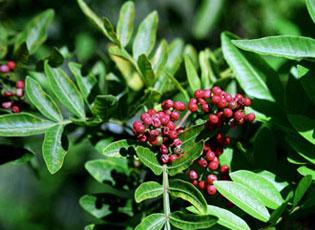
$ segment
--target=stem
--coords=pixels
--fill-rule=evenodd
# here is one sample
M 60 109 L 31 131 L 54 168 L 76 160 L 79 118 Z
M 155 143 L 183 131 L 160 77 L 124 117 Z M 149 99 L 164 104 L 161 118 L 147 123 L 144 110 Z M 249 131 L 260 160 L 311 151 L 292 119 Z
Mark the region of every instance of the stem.
M 165 230 L 169 230 L 171 229 L 169 221 L 169 217 L 171 212 L 170 209 L 170 203 L 168 190 L 169 188 L 169 184 L 167 170 L 167 165 L 165 164 L 162 166 L 163 170 L 163 189 L 164 187 L 163 196 L 163 203 L 164 213 L 166 217 L 167 221 L 166 220 Z
M 182 119 L 179 123 L 176 128 L 180 128 L 185 122 L 191 113 L 192 112 L 188 110 Z

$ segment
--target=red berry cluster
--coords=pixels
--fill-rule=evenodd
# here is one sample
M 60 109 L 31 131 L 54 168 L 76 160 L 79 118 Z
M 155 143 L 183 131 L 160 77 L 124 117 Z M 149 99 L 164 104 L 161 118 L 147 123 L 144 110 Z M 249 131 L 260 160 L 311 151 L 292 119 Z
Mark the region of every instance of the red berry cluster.
M 17 80 L 15 87 L 17 88 L 13 91 L 9 90 L 7 90 L 3 92 L 3 96 L 5 99 L 3 103 L 2 101 L 2 108 L 5 109 L 12 109 L 10 110 L 14 113 L 18 113 L 20 112 L 20 108 L 18 104 L 18 101 L 20 101 L 24 95 L 24 86 L 25 88 L 24 82 L 23 80 L 19 80 L 18 82 Z
M 229 94 L 225 92 L 219 87 L 216 86 L 211 89 L 197 90 L 193 93 L 195 97 L 191 99 L 188 105 L 188 109 L 193 113 L 200 112 L 207 114 L 208 118 L 206 125 L 209 130 L 216 133 L 205 143 L 203 151 L 203 155 L 198 159 L 197 170 L 192 169 L 188 171 L 188 176 L 192 183 L 201 190 L 206 190 L 209 195 L 215 195 L 217 191 L 213 184 L 213 182 L 219 179 L 225 180 L 229 180 L 229 167 L 226 165 L 220 165 L 219 155 L 222 155 L 226 146 L 230 145 L 231 141 L 230 137 L 222 133 L 227 131 L 227 127 L 233 127 L 237 125 L 243 125 L 246 121 L 253 122 L 255 118 L 254 113 L 245 114 L 244 108 L 251 105 L 251 100 L 237 93 L 234 98 Z
M 2 64 L 0 67 L 0 73 L 7 73 L 13 71 L 14 71 L 14 70 L 16 67 L 16 63 L 13 61 L 7 61 L 7 63 L 6 64 Z
M 181 147 L 182 141 L 178 137 L 183 130 L 182 128 L 177 128 L 175 123 L 180 119 L 180 112 L 186 110 L 186 106 L 183 102 L 179 101 L 174 101 L 170 99 L 164 100 L 161 105 L 162 111 L 157 111 L 154 109 L 150 109 L 146 112 L 141 115 L 141 120 L 138 120 L 133 123 L 133 131 L 137 138 L 140 143 L 146 143 L 153 147 L 157 149 L 160 154 L 160 159 L 161 163 L 166 164 L 171 163 L 180 156 L 183 152 Z
M 237 125 L 241 125 L 245 123 L 245 121 L 253 122 L 255 119 L 255 114 L 253 113 L 245 114 L 244 108 L 251 105 L 251 100 L 245 97 L 240 94 L 236 94 L 233 98 L 229 93 L 224 92 L 220 87 L 216 86 L 211 89 L 207 89 L 203 90 L 200 89 L 195 91 L 194 95 L 195 97 L 191 99 L 188 105 L 188 108 L 192 113 L 200 111 L 204 113 L 209 114 L 207 124 L 209 129 L 213 131 L 213 128 L 219 127 L 223 124 L 228 124 L 231 126 Z

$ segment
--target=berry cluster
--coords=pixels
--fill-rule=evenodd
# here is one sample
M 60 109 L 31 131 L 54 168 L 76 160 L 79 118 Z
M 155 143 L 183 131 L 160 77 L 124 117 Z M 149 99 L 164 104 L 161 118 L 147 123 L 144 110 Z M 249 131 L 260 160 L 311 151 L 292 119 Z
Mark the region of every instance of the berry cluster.
M 251 100 L 237 93 L 234 98 L 229 94 L 225 92 L 219 87 L 216 86 L 211 89 L 200 90 L 196 90 L 194 94 L 194 98 L 191 99 L 188 105 L 188 109 L 193 113 L 201 113 L 206 114 L 207 118 L 206 127 L 211 131 L 213 136 L 207 140 L 203 150 L 203 155 L 198 159 L 197 170 L 192 169 L 188 171 L 188 176 L 192 183 L 201 190 L 206 190 L 209 195 L 215 195 L 217 191 L 213 184 L 214 181 L 220 179 L 225 180 L 229 180 L 229 167 L 226 165 L 220 165 L 219 157 L 224 153 L 224 147 L 230 145 L 231 141 L 230 137 L 224 134 L 231 128 L 237 125 L 242 125 L 247 121 L 252 123 L 255 119 L 254 113 L 245 114 L 244 108 L 251 105 Z
M 166 164 L 171 163 L 184 152 L 181 147 L 182 141 L 178 137 L 183 130 L 182 128 L 177 128 L 175 123 L 181 118 L 180 112 L 186 110 L 186 106 L 183 102 L 179 101 L 174 101 L 170 99 L 164 100 L 161 105 L 162 111 L 157 111 L 154 109 L 150 109 L 146 112 L 141 115 L 141 120 L 138 120 L 133 123 L 133 130 L 137 138 L 140 143 L 146 143 L 157 150 L 160 154 L 160 159 L 161 163 Z
M 11 91 L 12 90 L 7 90 L 3 92 L 3 97 L 5 98 L 1 105 L 3 109 L 12 109 L 10 110 L 14 113 L 19 113 L 20 111 L 20 106 L 18 105 L 24 95 L 24 86 L 25 88 L 24 81 L 22 80 L 18 80 L 20 81 L 17 81 L 15 86 L 15 90 Z
M 13 61 L 7 61 L 7 63 L 6 64 L 2 64 L 0 67 L 0 73 L 7 73 L 13 71 L 14 71 L 14 70 L 16 67 L 16 63 Z

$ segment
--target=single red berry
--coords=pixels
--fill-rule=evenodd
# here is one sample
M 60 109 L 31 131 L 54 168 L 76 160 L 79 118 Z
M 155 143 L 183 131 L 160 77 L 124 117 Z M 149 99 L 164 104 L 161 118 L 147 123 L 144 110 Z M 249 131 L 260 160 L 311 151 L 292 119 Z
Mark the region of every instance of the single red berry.
M 227 102 L 231 102 L 233 99 L 233 98 L 230 94 L 226 94 L 225 97 L 225 98 Z
M 150 109 L 146 112 L 151 116 L 152 116 L 156 114 L 156 110 L 154 109 Z
M 209 174 L 207 177 L 207 183 L 211 185 L 213 184 L 213 182 L 217 180 L 217 177 L 213 174 Z
M 211 146 L 207 143 L 204 144 L 203 152 L 205 153 L 209 151 L 210 150 L 211 152 Z
M 194 94 L 195 98 L 203 98 L 204 96 L 204 91 L 200 89 L 199 89 L 195 91 Z
M 234 118 L 237 122 L 243 119 L 244 119 L 244 113 L 241 111 L 239 110 L 234 113 Z
M 155 128 L 159 128 L 161 126 L 161 122 L 159 118 L 156 117 L 152 119 L 152 124 Z
M 12 97 L 14 95 L 13 92 L 9 91 L 5 91 L 3 94 L 4 97 Z
M 210 150 L 206 153 L 206 159 L 209 161 L 213 161 L 215 158 L 216 157 L 214 152 Z
M 210 99 L 212 99 L 212 103 L 215 105 L 217 105 L 221 100 L 221 98 L 219 96 L 215 95 Z
M 221 132 L 218 132 L 216 135 L 216 141 L 221 144 L 222 142 L 223 144 L 224 138 L 224 137 Z
M 215 85 L 212 89 L 212 93 L 215 95 L 220 95 L 222 91 L 222 89 L 220 87 L 216 86 Z
M 24 89 L 25 85 L 24 86 L 24 81 L 22 80 L 18 80 L 16 83 L 16 88 L 19 89 Z
M 177 159 L 177 155 L 173 154 L 169 156 L 169 162 L 171 163 Z
M 163 154 L 168 154 L 168 149 L 166 145 L 162 144 L 160 147 L 160 153 Z
M 142 120 L 145 125 L 151 125 L 152 123 L 152 118 L 149 116 L 148 116 L 143 119 Z
M 167 125 L 170 120 L 170 116 L 165 114 L 165 115 L 160 117 L 161 124 L 164 126 Z
M 205 160 L 205 159 L 201 157 L 198 161 L 198 165 L 202 168 L 206 168 L 208 164 L 207 160 Z
M 250 122 L 253 122 L 255 119 L 256 118 L 254 113 L 250 113 L 246 115 L 246 120 Z
M 3 102 L 2 104 L 2 108 L 7 109 L 11 108 L 11 107 L 13 103 L 10 101 L 6 102 Z
M 223 174 L 227 174 L 229 171 L 229 167 L 226 165 L 222 165 L 220 169 L 220 173 Z
M 173 146 L 178 147 L 176 146 L 181 146 L 182 145 L 182 141 L 179 139 L 175 139 L 172 144 Z
M 179 111 L 183 111 L 187 108 L 186 107 L 185 103 L 184 103 L 180 101 L 176 101 L 174 104 L 174 109 Z
M 207 188 L 207 193 L 210 195 L 215 195 L 217 191 L 215 187 L 213 186 L 215 185 L 208 185 Z
M 178 112 L 174 111 L 173 111 L 170 116 L 172 121 L 176 121 L 180 118 L 180 114 Z
M 227 145 L 225 146 L 230 145 L 231 141 L 230 137 L 228 136 L 226 136 L 224 141 L 224 145 Z
M 13 61 L 9 61 L 7 62 L 7 66 L 8 66 L 10 70 L 14 70 L 16 67 L 16 63 Z
M 218 156 L 222 155 L 223 151 L 223 148 L 219 147 L 218 146 L 215 150 L 215 155 Z
M 212 97 L 211 96 L 211 90 L 210 89 L 206 89 L 203 91 L 203 95 L 205 99 Z
M 176 139 L 178 136 L 178 134 L 176 130 L 171 130 L 169 133 L 169 137 L 172 139 Z
M 230 101 L 228 107 L 232 110 L 236 109 L 237 107 L 238 106 L 236 101 L 232 100 L 231 103 Z
M 218 162 L 213 161 L 209 163 L 208 168 L 213 171 L 217 170 L 219 166 Z
M 251 100 L 248 98 L 243 98 L 243 104 L 246 106 L 250 106 L 251 104 Z
M 222 109 L 226 107 L 227 106 L 227 102 L 224 98 L 220 98 L 222 99 L 215 105 L 220 109 Z
M 206 103 L 207 104 L 202 104 L 202 110 L 206 113 L 208 113 L 210 110 L 210 108 L 208 104 Z
M 20 110 L 19 106 L 15 105 L 14 104 L 11 108 L 11 111 L 14 113 L 19 113 L 20 111 Z
M 191 99 L 188 105 L 188 109 L 192 112 L 196 112 L 198 109 L 197 101 L 192 99 Z
M 233 111 L 229 108 L 225 108 L 223 111 L 223 113 L 224 117 L 229 118 L 233 116 Z
M 146 142 L 147 140 L 147 136 L 143 134 L 141 134 L 137 136 L 137 140 L 142 143 Z
M 243 95 L 239 94 L 236 94 L 235 97 L 234 97 L 237 102 L 242 102 L 243 99 Z
M 194 186 L 198 186 L 198 181 L 197 180 L 193 180 L 192 183 Z
M 209 122 L 212 124 L 216 124 L 220 121 L 219 120 L 218 116 L 214 114 L 210 114 L 209 117 Z
M 167 127 L 171 130 L 174 130 L 176 127 L 176 125 L 171 121 L 167 123 Z
M 211 161 L 214 162 L 215 162 L 219 164 L 220 163 L 218 158 L 216 157 Z
M 194 170 L 190 170 L 189 173 L 189 177 L 191 180 L 195 180 L 199 178 L 197 177 L 199 177 L 197 172 Z
M 0 73 L 8 73 L 10 70 L 10 68 L 6 65 L 1 65 L 0 68 Z
M 200 190 L 204 190 L 206 188 L 206 184 L 205 181 L 199 181 L 198 186 Z
M 167 110 L 171 108 L 173 108 L 174 104 L 174 102 L 170 99 L 166 99 L 168 100 L 163 101 L 161 107 L 162 105 L 163 110 Z
M 167 164 L 169 161 L 169 156 L 167 154 L 163 154 L 163 156 L 162 154 L 160 159 L 163 164 Z
M 134 131 L 139 134 L 142 133 L 144 133 L 145 129 L 145 128 L 141 121 L 135 121 L 133 124 Z
M 160 135 L 160 131 L 156 129 L 152 129 L 154 130 L 150 130 L 149 134 L 150 132 L 150 137 L 154 137 L 155 138 Z
M 151 145 L 156 146 L 160 146 L 163 142 L 163 137 L 159 136 L 158 137 L 151 139 L 149 137 L 149 141 Z
M 150 117 L 151 119 L 151 115 L 145 112 L 146 113 L 142 113 L 140 117 L 140 118 L 143 122 L 145 118 Z

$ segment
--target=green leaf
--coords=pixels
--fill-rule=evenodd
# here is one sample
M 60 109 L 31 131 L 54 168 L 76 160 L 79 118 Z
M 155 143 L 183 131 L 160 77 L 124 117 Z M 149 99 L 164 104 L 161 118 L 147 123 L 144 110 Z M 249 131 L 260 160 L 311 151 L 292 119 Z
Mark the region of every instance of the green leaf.
M 136 226 L 135 230 L 149 230 L 147 229 L 154 230 L 158 230 L 162 229 L 165 223 L 166 223 L 166 219 L 165 214 L 159 213 L 155 213 L 148 216 L 143 219 L 142 220 L 140 224 Z
M 120 42 L 123 47 L 124 47 L 128 44 L 133 32 L 134 27 L 135 9 L 134 3 L 131 1 L 127 1 L 129 2 L 124 3 L 120 10 L 119 19 L 117 25 L 117 35 Z
M 47 30 L 49 25 L 52 21 L 54 17 L 54 12 L 52 9 L 48 9 L 38 15 L 29 22 L 21 33 L 17 35 L 14 50 L 18 50 L 21 45 L 25 42 L 26 42 L 28 51 L 31 54 L 35 53 L 40 46 L 44 43 L 47 37 Z
M 185 56 L 184 58 L 186 73 L 189 85 L 193 93 L 196 90 L 201 88 L 201 83 L 196 70 L 191 60 L 188 56 Z
M 42 147 L 43 157 L 48 169 L 51 174 L 53 174 L 60 170 L 63 164 L 64 158 L 67 152 L 63 149 L 61 141 L 63 131 L 64 127 L 61 125 L 60 125 L 52 127 L 47 130 L 46 129 L 44 141 Z
M 47 62 L 45 64 L 45 73 L 49 79 L 49 82 L 54 94 L 59 100 L 70 112 L 74 114 L 80 118 L 85 118 L 84 103 L 82 96 L 71 79 L 69 77 L 62 69 L 58 68 L 53 68 L 49 66 Z
M 176 78 L 169 73 L 165 71 L 163 72 L 165 75 L 174 85 L 183 95 L 186 101 L 189 101 L 189 96 L 187 92 L 178 81 Z
M 310 175 L 306 175 L 308 176 L 304 176 L 300 181 L 295 191 L 295 194 L 293 200 L 293 207 L 296 207 L 303 197 L 304 195 L 307 191 L 311 185 L 312 183 L 312 176 Z
M 307 167 L 308 166 L 302 166 L 297 169 L 297 170 L 300 174 L 304 176 L 311 175 L 313 180 L 315 180 L 315 170 Z
M 189 57 L 196 70 L 198 70 L 199 66 L 198 57 L 198 53 L 196 49 L 190 44 L 186 44 L 188 45 L 185 45 L 183 53 L 184 58 L 186 56 L 188 56 Z
M 256 194 L 246 187 L 244 185 L 237 183 L 229 181 L 215 181 L 214 184 L 218 191 L 226 198 L 232 202 L 241 209 L 253 217 L 264 222 L 268 221 L 270 215 L 269 215 L 268 211 L 261 201 L 256 198 Z
M 314 146 L 315 144 L 315 120 L 305 116 L 301 115 L 288 115 L 288 118 L 290 122 L 297 132 L 307 140 L 313 144 Z
M 111 41 L 115 44 L 119 46 L 120 46 L 120 43 L 115 32 L 115 30 L 113 26 L 108 18 L 104 17 L 103 19 L 103 23 L 106 30 Z
M 111 143 L 104 148 L 102 152 L 103 155 L 110 157 L 116 156 L 120 156 L 120 151 L 123 149 L 127 150 L 131 147 L 134 147 L 134 145 L 136 142 L 132 140 L 128 140 L 125 139 L 117 141 Z
M 190 183 L 179 179 L 175 179 L 170 181 L 169 190 L 171 196 L 175 197 L 180 198 L 189 202 L 197 209 L 200 214 L 205 214 L 207 210 L 207 203 L 204 197 L 200 191 L 194 186 Z
M 136 61 L 141 54 L 145 54 L 148 57 L 154 47 L 156 39 L 156 35 L 158 23 L 158 15 L 156 11 L 154 11 L 148 15 L 140 24 L 136 35 L 134 41 L 132 49 L 133 51 L 133 56 Z
M 110 205 L 102 203 L 101 204 L 98 200 L 98 197 L 94 195 L 85 195 L 80 198 L 79 203 L 82 208 L 97 218 L 101 218 L 106 216 L 110 214 L 111 213 L 110 209 Z
M 53 67 L 57 67 L 63 64 L 64 60 L 64 57 L 63 56 L 57 48 L 53 48 L 48 58 L 48 61 L 49 65 Z
M 77 0 L 77 2 L 82 11 L 91 21 L 110 41 L 114 42 L 114 40 L 107 30 L 106 29 L 104 25 L 104 23 L 102 19 L 94 13 L 86 3 L 82 0 Z
M 148 181 L 150 182 L 145 182 L 141 184 L 140 185 L 136 190 L 135 193 L 135 201 L 138 203 L 142 202 L 143 200 L 155 198 L 163 194 L 164 189 L 162 185 L 154 181 Z
M 276 209 L 277 208 L 283 203 L 283 199 L 277 189 L 273 184 L 263 177 L 250 171 L 242 170 L 240 170 L 229 174 L 233 181 L 242 184 L 252 191 L 256 194 L 256 198 L 260 199 L 263 203 L 266 206 L 272 209 Z
M 280 182 L 276 175 L 268 171 L 264 170 L 262 171 L 260 171 L 256 174 L 258 174 L 266 179 L 276 187 L 279 192 L 280 192 L 286 187 L 290 184 L 289 183 L 285 181 Z
M 171 213 L 170 218 L 170 224 L 179 229 L 191 229 L 189 230 L 196 229 L 208 229 L 217 223 L 218 219 L 218 218 L 215 217 L 210 215 L 204 216 L 197 215 L 185 213 L 179 211 Z
M 174 75 L 177 71 L 182 61 L 182 55 L 184 47 L 184 43 L 183 40 L 179 39 L 175 39 L 169 44 L 167 54 L 168 52 L 168 56 L 166 64 L 167 70 L 171 75 Z
M 189 167 L 193 162 L 195 160 L 202 154 L 203 146 L 203 141 L 197 142 L 192 138 L 185 142 L 183 142 L 182 146 L 183 152 L 184 152 L 182 156 L 178 158 L 174 161 L 172 163 L 169 167 L 168 165 L 168 171 L 169 175 L 173 176 L 181 172 Z
M 215 206 L 211 205 L 207 205 L 207 211 L 205 215 L 210 215 L 218 217 L 219 219 L 217 223 L 218 224 L 222 226 L 226 227 L 233 230 L 250 230 L 250 229 L 246 222 L 238 216 L 236 215 L 232 212 L 222 208 Z M 190 211 L 196 214 L 199 214 L 195 207 L 191 206 L 191 207 L 186 208 Z
M 100 117 L 104 120 L 105 120 L 109 119 L 110 115 L 114 112 L 118 104 L 118 98 L 112 95 L 99 95 L 97 96 L 96 96 L 95 100 L 92 105 L 92 113 L 95 115 Z
M 282 204 L 282 205 L 277 208 L 277 209 L 273 211 L 270 217 L 269 222 L 274 225 L 275 225 L 279 222 L 282 215 L 287 209 L 288 204 L 291 199 L 292 199 L 293 195 L 293 191 L 290 191 L 285 200 Z
M 75 78 L 75 79 L 80 91 L 85 99 L 87 99 L 93 87 L 97 82 L 96 78 L 91 74 L 85 77 L 82 76 L 81 71 L 81 65 L 77 63 L 71 62 L 70 61 L 68 65 L 70 70 Z
M 62 115 L 59 109 L 56 104 L 50 96 L 46 94 L 40 85 L 36 80 L 34 80 L 28 76 L 26 79 L 26 84 L 25 88 L 27 97 L 31 102 L 43 115 L 52 120 L 57 121 L 62 121 L 63 119 Z
M 162 39 L 158 47 L 155 52 L 153 57 L 151 60 L 152 67 L 155 73 L 156 74 L 160 73 L 165 67 L 165 65 L 167 61 L 168 54 L 167 51 L 167 47 L 168 45 L 165 39 Z
M 234 72 L 238 82 L 242 88 L 249 96 L 254 97 L 260 99 L 265 99 L 270 101 L 274 101 L 274 100 L 268 89 L 266 84 L 255 70 L 249 63 L 245 57 L 232 43 L 230 37 L 227 33 L 222 33 L 221 35 L 222 49 L 224 57 L 227 62 Z
M 150 62 L 145 54 L 141 54 L 138 59 L 137 63 L 142 75 L 144 83 L 148 86 L 152 86 L 154 83 L 155 79 L 155 75 L 154 73 Z
M 310 162 L 310 163 L 315 164 L 315 145 L 313 145 L 309 142 L 297 136 L 293 136 L 290 135 L 286 136 L 286 142 L 302 157 Z
M 139 145 L 136 149 L 137 156 L 138 156 L 140 160 L 143 164 L 151 169 L 155 175 L 160 175 L 162 172 L 162 167 L 160 163 L 158 161 L 155 155 L 150 149 L 140 146 Z
M 198 39 L 204 39 L 212 32 L 215 27 L 220 15 L 223 11 L 222 9 L 224 5 L 224 0 L 204 0 L 198 9 L 193 21 L 192 30 L 193 35 Z
M 315 23 L 315 4 L 314 0 L 306 0 L 306 5 L 309 13 L 314 23 Z
M 213 69 L 211 65 L 209 56 L 207 50 L 203 51 L 202 50 L 199 54 L 199 60 L 201 72 L 201 82 L 202 88 L 210 88 L 212 84 L 216 81 L 216 77 Z
M 306 68 L 300 65 L 297 66 L 299 80 L 307 95 L 314 105 L 315 105 L 315 93 L 314 95 L 315 88 L 315 84 L 314 71 L 309 72 L 309 69 Z
M 85 167 L 90 174 L 98 181 L 101 183 L 104 183 L 104 181 L 109 181 L 113 183 L 115 183 L 114 179 L 112 178 L 111 173 L 112 170 L 116 170 L 117 172 L 122 173 L 126 175 L 129 175 L 127 160 L 124 158 L 118 157 L 114 157 L 112 158 L 100 159 L 88 161 L 85 165 Z
M 264 55 L 269 55 L 291 59 L 311 58 L 315 58 L 315 40 L 311 38 L 307 37 L 286 35 L 279 36 L 273 36 L 256 39 L 248 40 L 233 40 L 232 43 L 241 49 L 248 51 L 253 52 Z
M 11 114 L 1 115 L 0 118 L 0 136 L 28 136 L 42 134 L 48 129 L 56 125 L 56 124 L 51 121 L 42 119 L 31 114 L 25 113 L 17 113 L 15 114 Z

